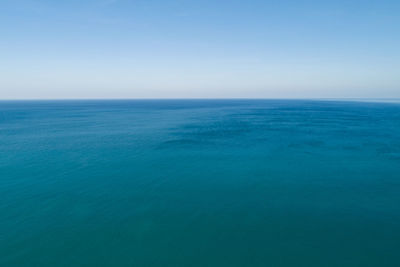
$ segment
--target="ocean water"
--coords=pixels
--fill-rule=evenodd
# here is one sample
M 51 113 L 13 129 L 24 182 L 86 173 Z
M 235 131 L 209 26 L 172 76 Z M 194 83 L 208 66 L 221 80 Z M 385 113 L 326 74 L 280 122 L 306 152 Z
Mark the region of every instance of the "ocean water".
M 290 100 L 132 100 L 124 101 L 0 101 L 0 266 L 305 266 L 400 266 L 400 104 L 389 103 Z

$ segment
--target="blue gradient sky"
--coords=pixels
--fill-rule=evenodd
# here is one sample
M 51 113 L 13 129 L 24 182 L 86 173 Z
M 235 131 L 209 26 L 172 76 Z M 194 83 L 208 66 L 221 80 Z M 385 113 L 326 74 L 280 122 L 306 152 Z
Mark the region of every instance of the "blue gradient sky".
M 313 98 L 364 97 L 383 98 L 400 97 L 400 0 L 362 1 L 343 0 L 331 1 L 260 1 L 256 0 L 244 1 L 208 1 L 96 0 L 1 0 L 0 5 L 0 99 L 31 98 L 186 98 L 196 97 L 207 98 L 221 97 L 278 98 Z

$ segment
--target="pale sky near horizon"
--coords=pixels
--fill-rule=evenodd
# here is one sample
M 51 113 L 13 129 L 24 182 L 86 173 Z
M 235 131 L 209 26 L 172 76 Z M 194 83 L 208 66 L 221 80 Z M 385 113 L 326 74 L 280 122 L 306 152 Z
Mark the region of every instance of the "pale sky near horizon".
M 214 1 L 160 0 L 79 0 L 0 0 L 0 99 L 112 98 L 334 98 L 400 98 L 400 0 L 362 1 L 346 0 L 328 1 L 293 0 L 287 1 L 251 0 L 247 1 L 227 0 Z

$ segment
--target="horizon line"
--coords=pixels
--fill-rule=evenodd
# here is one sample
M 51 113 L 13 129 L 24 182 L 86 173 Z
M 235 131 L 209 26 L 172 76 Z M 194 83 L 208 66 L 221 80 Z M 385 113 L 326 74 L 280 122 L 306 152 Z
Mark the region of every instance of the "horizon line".
M 322 101 L 352 101 L 385 102 L 400 103 L 400 97 L 389 98 L 357 97 L 342 97 L 338 98 L 326 97 L 327 98 L 321 97 L 304 97 L 284 98 L 280 97 L 260 98 L 233 97 L 228 97 L 224 98 L 220 97 L 215 97 L 211 98 L 205 97 L 191 97 L 185 98 L 186 97 L 163 98 L 145 97 L 141 98 L 140 97 L 136 98 L 25 98 L 1 99 L 0 97 L 0 102 L 17 101 L 33 101 L 31 102 L 40 101 L 121 101 L 150 100 L 164 101 L 173 100 L 236 100 L 299 100 Z

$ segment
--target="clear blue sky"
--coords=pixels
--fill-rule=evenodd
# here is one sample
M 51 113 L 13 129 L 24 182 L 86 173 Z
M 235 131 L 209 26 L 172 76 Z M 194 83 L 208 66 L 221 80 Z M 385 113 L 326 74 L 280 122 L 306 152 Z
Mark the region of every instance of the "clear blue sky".
M 366 0 L 306 1 L 301 0 L 285 1 L 232 0 L 228 1 L 144 0 L 1 0 L 0 8 L 0 99 L 30 98 L 130 98 L 223 97 L 277 98 L 364 97 L 383 98 L 400 97 L 400 0 L 370 1 Z

